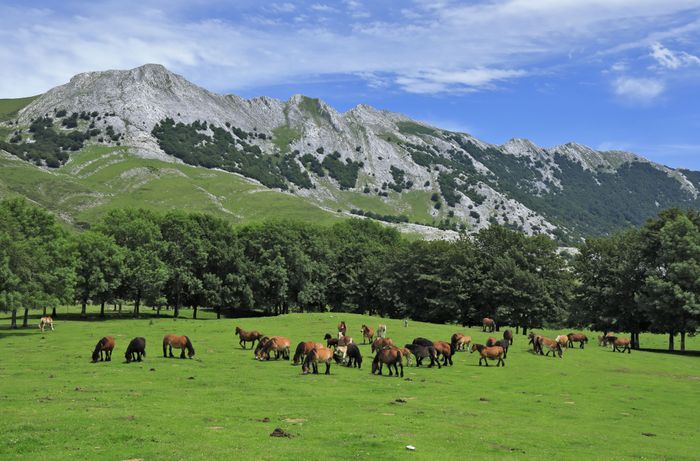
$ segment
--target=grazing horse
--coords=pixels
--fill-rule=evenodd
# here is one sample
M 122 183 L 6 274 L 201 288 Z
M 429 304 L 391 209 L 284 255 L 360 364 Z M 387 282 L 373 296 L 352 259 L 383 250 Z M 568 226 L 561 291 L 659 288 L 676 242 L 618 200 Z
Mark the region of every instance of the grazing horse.
M 509 345 L 512 345 L 513 343 L 513 334 L 512 330 L 508 329 L 504 331 L 503 335 L 503 339 L 505 339 L 509 341 Z
M 496 324 L 495 320 L 488 317 L 484 317 L 482 321 L 482 331 L 487 332 L 485 331 L 492 332 L 496 329 Z
M 362 364 L 363 359 L 359 348 L 356 344 L 352 343 L 346 346 L 346 351 L 345 351 L 347 362 L 347 367 L 356 367 L 360 369 Z
M 373 342 L 371 346 L 371 352 L 374 353 L 379 350 L 380 350 L 385 347 L 392 346 L 394 346 L 393 340 L 390 338 L 376 338 Z
M 299 365 L 302 361 L 302 360 L 310 351 L 316 347 L 325 347 L 320 343 L 316 343 L 312 341 L 305 342 L 300 342 L 297 347 L 293 359 L 293 365 Z
M 187 357 L 191 359 L 195 354 L 195 350 L 188 336 L 180 336 L 173 334 L 166 334 L 163 339 L 163 356 L 173 358 L 174 356 L 172 351 L 173 347 L 181 350 L 180 358 L 185 359 L 185 350 L 187 350 Z
M 533 349 L 536 355 L 537 354 L 543 355 L 542 349 L 541 349 L 539 341 L 540 335 L 533 332 L 530 332 L 528 335 L 529 342 L 527 343 L 533 345 Z
M 107 336 L 102 338 L 98 341 L 92 354 L 92 361 L 93 363 L 97 362 L 99 357 L 99 361 L 111 361 L 112 352 L 115 346 L 115 342 L 113 336 Z M 104 353 L 104 359 L 103 356 L 103 351 Z
M 268 342 L 270 338 L 267 336 L 262 336 L 259 340 L 257 345 L 255 348 L 254 352 L 254 356 L 257 360 L 259 354 L 262 350 L 264 345 Z
M 442 368 L 439 359 L 438 361 L 437 353 L 434 346 L 425 346 L 417 344 L 406 344 L 405 347 L 407 349 L 416 357 L 416 367 L 421 366 L 423 358 L 430 358 L 430 363 L 429 368 L 437 364 L 438 368 Z
M 488 359 L 498 359 L 497 366 L 505 366 L 505 352 L 503 348 L 499 346 L 488 347 L 480 344 L 474 344 L 471 348 L 471 353 L 478 351 L 480 355 L 479 366 L 481 366 L 483 361 L 488 368 Z
M 492 347 L 498 343 L 498 340 L 494 337 L 489 337 L 486 342 L 486 347 Z
M 401 350 L 397 347 L 389 346 L 378 350 L 372 364 L 372 374 L 379 373 L 377 374 L 382 375 L 383 364 L 387 364 L 389 371 L 389 376 L 394 376 L 392 373 L 392 365 L 395 371 L 395 376 L 402 377 L 404 376 Z M 400 368 L 400 374 L 399 371 L 399 366 Z
M 367 339 L 370 343 L 372 343 L 374 336 L 374 329 L 364 324 L 363 323 L 361 330 L 363 337 L 363 344 L 365 344 Z
M 135 361 L 142 362 L 142 357 L 146 357 L 146 342 L 145 338 L 141 337 L 135 337 L 129 344 L 125 353 L 125 358 L 128 363 Z
M 443 341 L 435 341 L 433 345 L 434 348 L 438 357 L 442 354 L 443 360 L 442 366 L 447 366 L 448 365 L 453 365 L 453 361 L 452 357 L 454 353 L 454 349 L 452 348 L 451 344 Z
M 259 360 L 270 360 L 270 352 L 275 351 L 275 358 L 277 361 L 281 355 L 284 360 L 289 360 L 289 354 L 291 342 L 288 337 L 277 336 L 273 336 L 267 339 L 269 340 L 263 342 L 262 346 L 255 357 Z
M 344 321 L 342 321 L 337 325 L 338 332 L 342 334 L 342 336 L 345 336 L 347 329 L 347 327 Z
M 568 342 L 568 347 L 573 348 L 573 343 L 575 342 L 579 342 L 580 344 L 580 349 L 584 349 L 584 344 L 587 344 L 588 340 L 587 336 L 585 334 L 581 333 L 572 333 L 574 332 L 567 334 Z
M 255 341 L 261 342 L 260 341 L 263 336 L 263 334 L 257 331 L 251 331 L 249 332 L 244 330 L 239 327 L 235 327 L 235 334 L 239 336 L 240 340 L 239 341 L 239 345 L 245 350 L 245 343 L 251 342 L 251 350 L 255 345 Z
M 308 374 L 311 367 L 313 370 L 313 374 L 318 374 L 318 363 L 326 363 L 326 369 L 325 374 L 329 376 L 330 372 L 331 362 L 333 358 L 333 352 L 330 348 L 322 347 L 313 349 L 307 354 L 302 366 L 302 374 Z
M 608 343 L 612 344 L 612 350 L 623 353 L 626 351 L 631 355 L 631 342 L 629 338 L 619 338 L 612 336 L 607 338 Z
M 378 326 L 377 333 L 377 337 L 380 338 L 385 338 L 387 329 L 386 325 L 382 324 L 379 324 Z
M 537 339 L 540 349 L 541 353 L 543 349 L 543 346 L 547 348 L 547 352 L 543 355 L 548 356 L 551 352 L 553 359 L 557 354 L 561 358 L 563 358 L 563 352 L 562 345 L 560 342 L 551 339 L 544 336 L 538 336 Z
M 39 328 L 43 334 L 45 327 L 48 327 L 47 326 L 51 328 L 51 331 L 54 331 L 54 326 L 53 321 L 51 316 L 44 316 L 40 318 Z
M 465 350 L 469 348 L 471 343 L 471 336 L 466 336 L 462 333 L 454 333 L 451 338 L 451 345 L 455 351 Z

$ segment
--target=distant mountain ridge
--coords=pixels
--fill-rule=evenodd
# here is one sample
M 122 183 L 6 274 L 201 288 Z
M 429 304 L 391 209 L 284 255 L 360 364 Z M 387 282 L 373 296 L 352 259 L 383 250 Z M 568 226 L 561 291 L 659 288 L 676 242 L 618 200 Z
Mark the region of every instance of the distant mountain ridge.
M 569 242 L 590 234 L 602 234 L 629 225 L 637 225 L 667 206 L 699 208 L 700 173 L 660 166 L 632 153 L 616 151 L 602 152 L 574 143 L 544 149 L 525 139 L 513 139 L 502 145 L 488 144 L 469 135 L 433 127 L 399 114 L 361 104 L 342 114 L 320 100 L 296 94 L 286 101 L 263 97 L 249 99 L 213 93 L 191 83 L 160 65 L 148 64 L 131 70 L 82 73 L 30 102 L 8 123 L 0 148 L 42 166 L 64 164 L 79 140 L 84 145 L 126 146 L 138 157 L 226 170 L 244 176 L 270 188 L 287 191 L 325 209 L 336 209 L 391 221 L 409 221 L 450 229 L 476 230 L 494 223 L 509 225 L 530 234 L 544 233 Z M 31 142 L 40 142 L 55 153 L 44 156 Z M 52 121 L 41 126 L 36 120 L 48 118 Z M 54 132 L 66 138 L 55 140 Z

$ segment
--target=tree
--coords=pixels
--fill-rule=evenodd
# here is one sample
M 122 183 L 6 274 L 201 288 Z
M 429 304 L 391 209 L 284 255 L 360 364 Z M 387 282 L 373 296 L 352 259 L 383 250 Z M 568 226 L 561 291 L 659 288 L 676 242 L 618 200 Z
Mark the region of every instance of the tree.
M 685 351 L 685 337 L 687 332 L 694 333 L 700 323 L 700 215 L 694 211 L 683 212 L 679 210 L 671 209 L 662 213 L 658 220 L 649 222 L 642 228 L 641 237 L 645 247 L 646 265 L 644 285 L 638 296 L 639 304 L 649 318 L 654 331 L 669 333 L 669 350 L 674 350 L 674 334 L 681 333 L 681 351 Z
M 144 210 L 114 210 L 107 214 L 97 229 L 107 235 L 111 236 L 124 252 L 124 261 L 121 282 L 121 286 L 118 291 L 126 298 L 134 301 L 134 318 L 139 315 L 141 303 L 145 301 L 148 305 L 154 305 L 160 299 L 164 285 L 168 278 L 168 270 L 161 258 L 163 241 L 159 225 L 159 217 L 152 213 Z
M 89 300 L 101 303 L 100 315 L 104 317 L 104 303 L 113 298 L 116 290 L 119 286 L 124 256 L 122 249 L 117 245 L 112 237 L 96 232 L 88 231 L 73 236 L 73 248 L 76 259 L 76 275 L 75 288 L 76 296 L 81 305 L 81 317 L 86 317 L 86 307 Z

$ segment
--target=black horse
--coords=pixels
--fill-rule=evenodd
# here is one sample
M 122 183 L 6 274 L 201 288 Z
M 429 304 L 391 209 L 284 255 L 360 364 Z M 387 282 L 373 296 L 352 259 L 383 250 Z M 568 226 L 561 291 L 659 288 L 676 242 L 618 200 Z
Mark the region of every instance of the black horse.
M 363 359 L 360 351 L 357 345 L 353 343 L 347 345 L 347 359 L 348 357 L 347 367 L 356 367 L 361 369 Z
M 418 337 L 413 340 L 412 344 L 421 346 L 426 347 L 431 347 L 434 345 L 433 341 L 427 339 L 422 337 Z
M 142 357 L 146 356 L 145 346 L 146 348 L 146 342 L 145 338 L 141 337 L 135 337 L 129 344 L 125 353 L 125 357 L 128 364 L 129 362 L 135 361 L 142 362 Z
M 498 341 L 493 345 L 495 346 L 499 346 L 503 348 L 504 352 L 503 359 L 507 358 L 508 349 L 510 345 L 510 340 L 506 338 L 503 339 Z
M 426 346 L 415 344 L 406 344 L 405 347 L 407 349 L 416 357 L 416 367 L 421 366 L 423 358 L 430 358 L 430 363 L 429 367 L 433 367 L 436 363 L 439 369 L 441 367 L 440 362 L 439 362 L 435 348 L 431 345 L 430 346 Z

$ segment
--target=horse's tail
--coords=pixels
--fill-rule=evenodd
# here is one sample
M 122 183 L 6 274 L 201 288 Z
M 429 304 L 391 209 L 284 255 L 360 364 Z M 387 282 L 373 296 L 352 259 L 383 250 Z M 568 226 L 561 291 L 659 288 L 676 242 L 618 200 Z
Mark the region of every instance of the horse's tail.
M 295 364 L 299 362 L 303 353 L 304 347 L 304 342 L 300 342 L 296 348 L 293 360 Z

